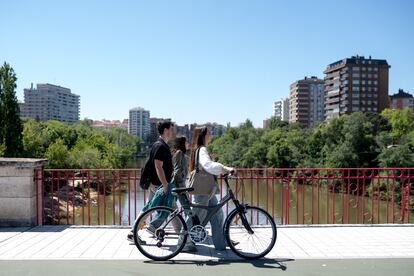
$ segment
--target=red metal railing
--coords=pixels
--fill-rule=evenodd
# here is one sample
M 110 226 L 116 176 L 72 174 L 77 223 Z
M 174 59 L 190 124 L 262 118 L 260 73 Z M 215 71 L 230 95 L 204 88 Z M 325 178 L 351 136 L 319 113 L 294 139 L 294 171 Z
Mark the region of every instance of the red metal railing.
M 410 217 L 414 208 L 413 188 L 414 178 L 414 168 L 340 168 L 305 168 L 289 169 L 268 168 L 264 169 L 239 169 L 238 178 L 231 181 L 231 186 L 240 202 L 261 207 L 268 211 L 279 224 L 353 224 L 410 223 Z M 84 225 L 131 224 L 147 200 L 147 191 L 140 190 L 139 183 L 141 169 L 44 169 L 35 171 L 35 177 L 38 207 L 37 224 L 79 224 Z M 225 187 L 223 181 L 219 179 L 221 190 L 219 197 L 222 198 L 228 191 Z M 231 202 L 224 207 L 227 214 L 232 210 Z M 252 214 L 251 220 L 255 219 Z

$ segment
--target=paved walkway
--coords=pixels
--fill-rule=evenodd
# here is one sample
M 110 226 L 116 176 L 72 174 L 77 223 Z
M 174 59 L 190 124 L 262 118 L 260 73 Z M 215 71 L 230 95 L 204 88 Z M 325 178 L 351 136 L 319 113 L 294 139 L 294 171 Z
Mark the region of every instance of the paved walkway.
M 414 225 L 410 225 L 342 226 L 322 225 L 314 226 L 279 226 L 276 246 L 265 258 L 270 259 L 341 259 L 364 258 L 414 258 Z M 123 227 L 49 226 L 29 228 L 0 228 L 0 260 L 145 260 L 136 247 L 128 242 L 125 238 L 130 228 Z M 181 253 L 173 260 L 198 260 L 202 261 L 223 259 L 228 260 L 235 260 L 240 259 L 229 250 L 220 254 L 215 251 L 209 239 L 207 244 L 197 246 L 200 251 L 196 254 Z

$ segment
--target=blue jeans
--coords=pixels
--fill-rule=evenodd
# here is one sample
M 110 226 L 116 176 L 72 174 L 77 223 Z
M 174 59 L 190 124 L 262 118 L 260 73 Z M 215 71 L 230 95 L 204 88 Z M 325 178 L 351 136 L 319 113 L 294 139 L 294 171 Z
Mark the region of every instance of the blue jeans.
M 212 239 L 216 250 L 225 250 L 226 246 L 226 243 L 223 230 L 224 221 L 224 217 L 223 210 L 220 209 L 212 216 L 210 220 L 212 235 Z M 194 203 L 196 204 L 212 206 L 216 206 L 218 203 L 217 197 L 213 196 L 209 201 L 209 196 L 205 195 L 194 195 Z M 197 208 L 193 208 L 193 213 L 199 217 L 200 223 L 202 223 L 207 214 L 208 210 L 204 209 Z M 189 229 L 193 226 L 191 219 L 187 218 L 186 222 Z

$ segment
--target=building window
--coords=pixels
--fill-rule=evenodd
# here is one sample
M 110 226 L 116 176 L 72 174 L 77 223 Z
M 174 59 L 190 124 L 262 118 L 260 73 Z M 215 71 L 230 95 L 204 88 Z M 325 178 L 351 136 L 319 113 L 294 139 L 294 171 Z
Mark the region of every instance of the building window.
M 375 66 L 374 71 L 376 71 L 377 73 L 378 69 L 377 66 L 376 68 Z
M 359 84 L 359 80 L 353 80 L 352 83 L 354 85 L 358 85 Z
M 368 67 L 368 71 L 372 71 L 372 68 L 370 67 Z
M 352 71 L 360 71 L 360 67 L 354 67 L 353 66 Z
M 352 89 L 352 91 L 359 91 L 359 87 L 355 86 L 353 86 Z
M 362 71 L 366 71 L 367 68 L 366 67 L 362 67 Z
M 354 78 L 360 78 L 360 74 L 359 73 L 355 73 L 351 76 Z

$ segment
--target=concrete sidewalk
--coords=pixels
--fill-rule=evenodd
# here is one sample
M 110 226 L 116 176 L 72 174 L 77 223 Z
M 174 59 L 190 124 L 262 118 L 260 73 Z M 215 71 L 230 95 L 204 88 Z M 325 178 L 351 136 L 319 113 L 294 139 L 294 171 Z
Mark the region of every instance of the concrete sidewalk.
M 365 258 L 414 258 L 414 224 L 409 225 L 345 225 L 279 226 L 277 241 L 275 247 L 265 258 L 269 259 L 342 259 Z M 44 226 L 31 228 L 0 228 L 0 260 L 147 260 L 140 253 L 137 248 L 126 240 L 126 236 L 129 231 L 129 227 L 87 226 Z M 172 260 L 234 260 L 241 259 L 229 250 L 223 253 L 216 252 L 209 239 L 207 244 L 198 245 L 199 252 L 195 254 L 181 253 Z

